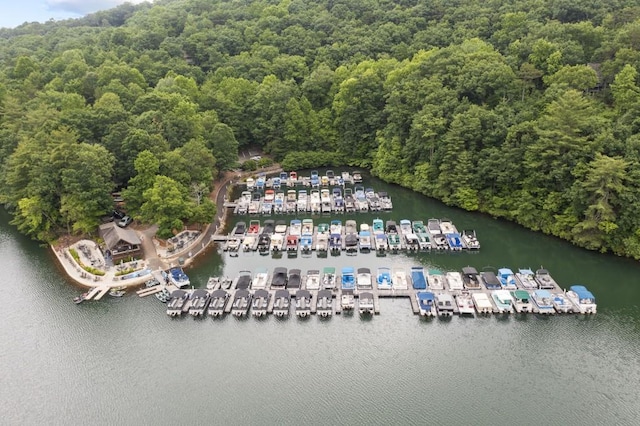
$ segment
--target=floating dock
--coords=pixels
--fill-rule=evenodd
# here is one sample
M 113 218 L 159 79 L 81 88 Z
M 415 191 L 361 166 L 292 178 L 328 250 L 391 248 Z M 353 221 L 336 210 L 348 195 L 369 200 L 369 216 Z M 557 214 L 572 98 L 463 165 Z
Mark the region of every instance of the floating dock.
M 463 295 L 468 297 L 474 294 L 484 293 L 491 304 L 490 312 L 481 314 L 475 311 L 473 316 L 492 315 L 520 315 L 541 314 L 539 309 L 533 303 L 531 309 L 526 312 L 516 313 L 514 308 L 511 313 L 503 313 L 497 304 L 494 291 L 485 288 L 460 290 L 450 290 L 447 285 L 443 290 L 433 290 L 425 289 L 418 290 L 411 288 L 407 289 L 379 288 L 375 286 L 371 289 L 354 290 L 353 295 L 357 299 L 360 293 L 371 293 L 373 296 L 374 314 L 379 315 L 382 309 L 380 299 L 409 299 L 411 310 L 415 315 L 420 315 L 420 308 L 417 296 L 419 292 L 430 291 L 436 295 L 441 294 L 451 295 L 454 303 L 450 310 L 457 315 L 461 313 L 458 304 L 458 298 Z M 303 278 L 301 288 L 287 289 L 293 302 L 298 291 L 305 290 L 311 294 L 310 314 L 314 315 L 318 313 L 318 292 L 323 290 L 313 289 L 309 290 L 305 289 L 305 281 Z M 342 290 L 338 288 L 330 290 L 333 301 L 333 314 L 342 314 L 341 302 Z M 244 290 L 237 290 L 232 287 L 228 291 L 230 295 L 223 309 L 224 314 L 231 314 L 235 292 Z M 268 305 L 266 309 L 267 314 L 273 314 L 276 289 L 267 289 L 270 296 Z M 141 297 L 160 291 L 165 286 L 158 286 L 137 291 Z M 105 293 L 104 288 L 96 287 L 91 291 L 92 297 Z M 549 292 L 565 294 L 565 292 L 557 286 Z M 579 313 L 580 309 L 575 305 L 570 313 Z M 529 290 L 529 295 L 533 294 L 533 290 Z M 190 293 L 195 290 L 185 290 Z M 250 289 L 251 294 L 254 291 Z

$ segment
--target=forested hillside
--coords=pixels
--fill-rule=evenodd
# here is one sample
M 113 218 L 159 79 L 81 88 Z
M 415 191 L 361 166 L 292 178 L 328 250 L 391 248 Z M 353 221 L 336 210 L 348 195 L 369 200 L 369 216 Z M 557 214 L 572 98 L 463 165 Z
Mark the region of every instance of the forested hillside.
M 156 0 L 153 4 L 127 5 L 78 20 L 27 25 L 0 33 L 0 199 L 14 214 L 14 222 L 23 233 L 46 241 L 60 232 L 91 232 L 111 205 L 110 191 L 122 188 L 130 212 L 143 221 L 159 223 L 165 234 L 187 222 L 207 222 L 215 212 L 206 195 L 216 172 L 233 166 L 239 148 L 258 144 L 288 167 L 303 167 L 309 162 L 342 162 L 371 168 L 375 175 L 464 209 L 482 211 L 563 238 L 590 249 L 608 251 L 640 259 L 640 1 L 481 0 L 292 0 L 286 1 Z

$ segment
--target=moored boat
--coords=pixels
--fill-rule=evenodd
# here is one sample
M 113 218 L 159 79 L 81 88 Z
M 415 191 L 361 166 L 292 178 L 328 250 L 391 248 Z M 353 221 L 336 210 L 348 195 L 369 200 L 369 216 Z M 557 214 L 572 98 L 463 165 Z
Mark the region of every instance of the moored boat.
M 585 286 L 581 285 L 572 285 L 567 292 L 566 295 L 568 298 L 574 305 L 579 313 L 584 314 L 595 314 L 597 309 L 596 301 L 594 296 Z
M 288 272 L 287 268 L 281 267 L 275 267 L 273 273 L 271 283 L 271 289 L 282 289 L 286 287 L 287 283 L 288 276 Z
M 287 290 L 281 290 L 276 291 L 274 299 L 273 312 L 277 317 L 281 317 L 288 316 L 290 312 L 290 292 Z
M 188 276 L 186 275 L 181 267 L 174 267 L 165 272 L 165 277 L 169 283 L 174 285 L 179 288 L 182 288 L 190 286 L 190 281 Z
M 238 275 L 234 281 L 234 283 L 233 287 L 237 289 L 248 289 L 251 287 L 252 281 L 252 276 L 251 271 L 245 270 L 241 270 L 243 271 L 239 271 Z
M 231 312 L 233 316 L 240 317 L 245 316 L 250 308 L 251 304 L 252 295 L 248 290 L 244 289 L 240 289 L 235 292 L 232 304 Z
M 178 289 L 179 290 L 174 290 L 171 294 L 170 300 L 167 303 L 167 315 L 173 317 L 182 315 L 183 310 L 187 307 L 187 303 L 189 298 L 189 293 L 186 291 Z
M 493 311 L 493 305 L 490 299 L 486 293 L 480 292 L 475 292 L 472 294 L 472 298 L 476 311 L 480 314 L 491 314 Z
M 455 295 L 456 304 L 460 315 L 469 315 L 473 316 L 475 314 L 475 310 L 473 297 L 476 294 L 471 295 L 467 292 L 463 292 Z
M 439 316 L 444 317 L 448 317 L 453 316 L 455 311 L 453 298 L 450 294 L 446 293 L 436 293 L 435 297 L 436 301 L 436 309 Z
M 289 271 L 289 275 L 287 280 L 286 287 L 288 289 L 296 289 L 294 290 L 300 289 L 302 285 L 302 281 L 301 270 L 299 269 L 290 269 Z
M 553 305 L 553 299 L 551 294 L 548 290 L 540 289 L 533 291 L 531 297 L 532 301 L 537 311 L 537 313 L 545 315 L 550 315 L 555 314 L 555 309 Z
M 477 238 L 475 230 L 463 230 L 462 235 L 462 240 L 467 249 L 472 250 L 479 250 L 480 248 L 480 244 L 478 239 Z
M 391 290 L 393 283 L 390 268 L 386 267 L 379 267 L 377 271 L 377 276 L 376 280 L 377 286 L 379 290 Z
M 560 291 L 552 292 L 552 302 L 553 306 L 557 313 L 562 314 L 570 313 L 574 312 L 574 308 L 572 303 L 567 297 L 565 293 Z
M 221 317 L 224 313 L 224 309 L 228 300 L 230 296 L 228 292 L 223 289 L 219 289 L 212 292 L 210 298 L 210 302 L 208 306 L 208 312 L 209 316 L 216 317 Z
M 263 289 L 259 289 L 254 292 L 251 309 L 252 315 L 256 317 L 261 317 L 266 316 L 269 302 L 271 295 L 267 290 Z
M 368 224 L 364 223 L 360 225 L 360 231 L 358 235 L 358 245 L 360 250 L 365 252 L 370 251 L 372 247 L 371 240 L 371 235 Z
M 324 267 L 322 273 L 322 289 L 332 290 L 336 288 L 336 283 L 337 279 L 336 274 L 336 267 Z
M 480 273 L 481 281 L 485 288 L 489 290 L 498 290 L 502 288 L 501 283 L 494 271 L 489 269 L 486 269 Z
M 511 295 L 513 299 L 514 308 L 517 313 L 531 313 L 533 310 L 533 306 L 530 295 L 527 291 L 520 289 L 511 291 Z
M 463 268 L 462 269 L 462 278 L 464 283 L 464 287 L 469 290 L 476 290 L 481 288 L 480 281 L 477 270 L 474 267 L 468 266 Z
M 498 271 L 498 278 L 500 282 L 502 289 L 507 290 L 513 290 L 517 289 L 516 280 L 515 276 L 512 270 L 508 268 L 499 268 Z
M 543 268 L 541 268 L 536 271 L 535 275 L 535 279 L 540 289 L 545 289 L 549 290 L 560 289 L 556 282 L 549 273 L 549 271 Z
M 353 267 L 343 267 L 341 271 L 341 289 L 343 294 L 348 293 L 352 294 L 355 289 L 356 284 L 355 277 L 355 272 Z
M 287 253 L 292 255 L 297 253 L 298 249 L 299 239 L 299 237 L 295 235 L 288 235 L 286 238 L 286 249 Z
M 518 271 L 515 275 L 517 284 L 521 289 L 528 290 L 533 290 L 538 288 L 538 284 L 536 280 L 535 281 L 535 276 L 532 270 L 527 268 L 523 268 L 518 270 Z
M 514 301 L 511 294 L 508 290 L 495 290 L 491 292 L 492 298 L 497 309 L 498 313 L 503 313 L 508 314 L 513 313 L 514 309 Z
M 411 276 L 413 288 L 417 290 L 425 290 L 427 287 L 427 285 L 423 267 L 419 266 L 415 266 L 411 268 Z
M 420 316 L 436 316 L 437 313 L 435 305 L 435 297 L 434 293 L 427 291 L 420 291 L 416 293 Z
M 259 267 L 255 269 L 254 276 L 252 284 L 252 288 L 257 289 L 263 289 L 267 288 L 268 282 L 268 269 L 264 267 Z
M 324 318 L 332 316 L 333 311 L 333 299 L 332 294 L 330 290 L 319 290 L 317 298 L 316 311 L 319 316 Z
M 356 281 L 358 289 L 373 289 L 371 269 L 367 268 L 358 268 L 357 272 Z
M 320 288 L 320 271 L 318 270 L 308 270 L 307 273 L 305 283 L 305 288 L 308 290 L 319 290 Z
M 387 192 L 381 191 L 378 194 L 378 196 L 380 204 L 380 209 L 384 211 L 391 211 L 393 208 L 393 204 L 391 199 Z
M 274 234 L 271 236 L 270 243 L 270 251 L 275 253 L 279 252 L 283 250 L 284 240 L 284 236 L 281 234 Z
M 369 292 L 361 292 L 359 295 L 358 306 L 359 304 L 359 310 L 360 314 L 365 315 L 370 315 L 374 314 L 374 298 L 373 293 Z
M 393 284 L 393 290 L 406 290 L 409 288 L 406 271 L 402 268 L 394 268 L 392 272 L 393 274 L 392 278 Z
M 445 278 L 441 271 L 437 269 L 429 269 L 427 276 L 428 287 L 432 290 L 444 290 L 444 286 Z
M 297 316 L 302 318 L 307 317 L 311 314 L 311 303 L 312 297 L 310 292 L 306 290 L 298 290 L 295 295 L 295 312 Z
M 450 291 L 461 291 L 464 289 L 464 285 L 462 277 L 459 272 L 446 272 L 445 278 L 448 284 Z
M 201 316 L 205 314 L 210 302 L 210 295 L 208 291 L 204 289 L 196 289 L 192 293 L 190 298 L 191 302 L 189 309 L 189 314 L 195 317 Z

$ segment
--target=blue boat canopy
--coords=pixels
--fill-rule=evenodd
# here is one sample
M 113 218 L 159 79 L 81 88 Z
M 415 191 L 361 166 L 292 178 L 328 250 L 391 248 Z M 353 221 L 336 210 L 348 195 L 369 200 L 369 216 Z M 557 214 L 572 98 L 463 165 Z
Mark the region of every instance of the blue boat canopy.
M 435 297 L 434 293 L 430 292 L 419 292 L 417 293 L 419 301 L 434 301 L 435 299 Z
M 570 287 L 570 290 L 574 292 L 578 295 L 579 299 L 590 299 L 594 301 L 595 301 L 595 298 L 591 292 L 587 290 L 585 286 L 579 285 L 574 285 Z
M 548 290 L 540 289 L 535 291 L 536 296 L 540 297 L 541 298 L 551 298 L 551 294 Z

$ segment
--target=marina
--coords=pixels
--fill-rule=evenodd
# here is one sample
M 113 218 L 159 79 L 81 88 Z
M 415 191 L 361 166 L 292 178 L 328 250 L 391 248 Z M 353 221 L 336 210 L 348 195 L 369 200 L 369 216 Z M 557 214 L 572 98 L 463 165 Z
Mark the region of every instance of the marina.
M 390 253 L 428 251 L 434 250 L 455 252 L 465 250 L 475 251 L 479 249 L 479 244 L 473 248 L 465 245 L 460 238 L 454 225 L 449 221 L 433 220 L 432 226 L 436 221 L 444 227 L 436 234 L 429 234 L 421 221 L 400 220 L 400 227 L 395 220 L 387 220 L 384 226 L 381 219 L 374 219 L 371 224 L 350 219 L 345 221 L 343 226 L 342 220 L 334 219 L 314 226 L 313 218 L 304 219 L 291 219 L 288 226 L 284 220 L 279 220 L 274 224 L 274 220 L 265 220 L 262 227 L 259 220 L 251 220 L 248 232 L 245 222 L 239 221 L 231 232 L 225 236 L 217 236 L 216 241 L 223 243 L 223 249 L 233 255 L 243 252 L 258 251 L 262 254 L 285 252 L 294 257 L 299 251 L 307 255 L 314 251 L 323 256 L 328 251 L 335 255 L 341 252 L 352 255 L 362 252 L 376 251 L 381 256 Z
M 249 270 L 241 270 L 228 289 L 174 289 L 167 303 L 167 316 L 178 317 L 187 312 L 196 317 L 207 314 L 216 317 L 229 313 L 237 317 L 247 316 L 250 307 L 254 317 L 263 317 L 270 313 L 280 317 L 289 316 L 293 307 L 296 316 L 305 318 L 314 314 L 325 317 L 355 310 L 357 304 L 360 315 L 380 314 L 380 299 L 408 299 L 413 314 L 429 317 L 447 317 L 456 314 L 463 316 L 517 314 L 537 314 L 546 315 L 559 313 L 596 314 L 595 296 L 583 286 L 574 285 L 567 291 L 555 286 L 551 291 L 540 288 L 531 289 L 522 284 L 511 291 L 494 285 L 489 279 L 489 286 L 481 285 L 482 280 L 472 276 L 476 269 L 472 267 L 463 267 L 462 272 L 431 269 L 425 273 L 424 267 L 410 267 L 409 273 L 403 268 L 378 267 L 375 280 L 369 268 L 342 267 L 338 275 L 335 267 L 325 267 L 322 272 L 318 270 L 308 270 L 304 276 L 300 269 L 274 268 L 270 284 L 267 285 L 269 273 L 266 268 L 258 268 L 253 275 Z
M 311 171 L 310 176 L 300 176 L 294 171 L 288 173 L 282 172 L 277 176 L 260 176 L 255 179 L 251 177 L 246 179 L 243 184 L 245 189 L 235 201 L 226 203 L 225 206 L 232 209 L 236 215 L 262 215 L 304 213 L 318 214 L 389 211 L 393 209 L 393 203 L 388 193 L 384 191 L 377 192 L 371 187 L 366 188 L 361 185 L 363 179 L 360 172 L 342 172 L 338 175 L 331 170 L 327 170 L 325 175 L 320 176 L 317 171 Z M 282 187 L 290 188 L 285 192 Z M 304 189 L 295 189 L 299 187 Z

